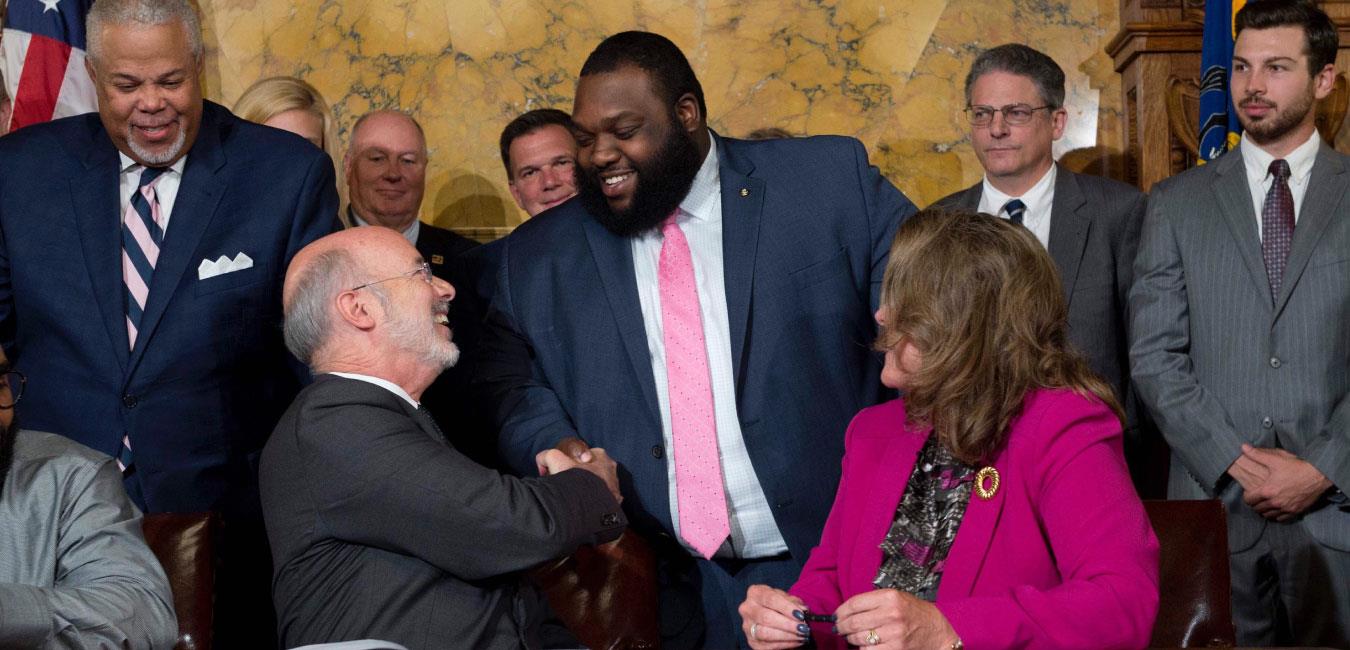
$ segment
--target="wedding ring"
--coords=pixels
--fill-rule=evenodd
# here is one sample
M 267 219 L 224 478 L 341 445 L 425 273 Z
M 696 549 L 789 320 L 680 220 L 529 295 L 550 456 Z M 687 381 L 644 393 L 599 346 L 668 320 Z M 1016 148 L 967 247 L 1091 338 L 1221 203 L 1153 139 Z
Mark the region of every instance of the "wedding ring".
M 873 630 L 869 630 L 865 638 L 866 645 L 877 645 L 880 643 L 880 639 L 874 628 Z
M 758 640 L 757 633 L 756 635 L 757 627 L 757 623 L 752 623 L 750 630 L 750 637 L 755 640 Z

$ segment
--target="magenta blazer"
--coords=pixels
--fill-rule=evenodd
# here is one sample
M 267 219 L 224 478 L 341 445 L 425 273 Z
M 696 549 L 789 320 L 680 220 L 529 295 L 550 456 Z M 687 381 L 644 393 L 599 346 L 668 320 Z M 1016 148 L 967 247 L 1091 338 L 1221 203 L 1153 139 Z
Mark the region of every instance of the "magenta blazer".
M 993 648 L 1146 648 L 1159 604 L 1158 544 L 1140 500 L 1131 483 L 1124 460 L 1120 424 L 1108 407 L 1069 391 L 1038 389 L 1029 394 L 1022 413 L 1012 421 L 1008 442 L 991 463 L 1001 479 L 997 490 L 987 500 L 973 493 L 947 559 L 935 603 L 970 650 Z M 860 411 L 848 428 L 841 483 L 819 545 L 813 550 L 797 583 L 790 589 L 815 613 L 833 613 L 847 598 L 870 590 L 883 558 L 879 546 L 889 529 L 917 455 L 932 429 L 907 429 L 903 398 Z M 845 647 L 844 639 L 830 632 L 828 623 L 812 628 L 819 647 Z

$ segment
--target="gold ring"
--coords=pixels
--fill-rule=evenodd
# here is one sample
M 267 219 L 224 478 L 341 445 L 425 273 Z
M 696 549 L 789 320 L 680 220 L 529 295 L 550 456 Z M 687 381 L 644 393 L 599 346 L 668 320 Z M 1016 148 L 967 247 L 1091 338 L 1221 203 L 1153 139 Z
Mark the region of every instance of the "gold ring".
M 869 630 L 865 638 L 866 645 L 877 645 L 880 643 L 880 639 L 874 628 L 873 630 Z
M 993 466 L 986 466 L 978 471 L 975 478 L 974 488 L 979 498 L 986 500 L 992 499 L 999 487 L 1000 483 L 1000 479 L 998 471 Z
M 750 637 L 755 640 L 758 640 L 757 633 L 756 635 L 757 627 L 757 623 L 752 623 L 750 630 Z

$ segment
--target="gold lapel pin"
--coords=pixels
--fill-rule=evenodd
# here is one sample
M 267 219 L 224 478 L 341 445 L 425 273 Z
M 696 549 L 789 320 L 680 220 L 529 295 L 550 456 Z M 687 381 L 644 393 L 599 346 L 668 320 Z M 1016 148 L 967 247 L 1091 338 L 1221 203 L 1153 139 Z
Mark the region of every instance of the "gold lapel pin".
M 992 499 L 999 487 L 1000 483 L 1000 479 L 998 471 L 993 466 L 986 466 L 978 471 L 975 478 L 974 489 L 979 497 L 984 500 Z
M 741 188 L 739 193 L 741 197 L 747 197 L 749 196 L 749 192 L 747 188 Z
M 433 254 L 431 260 L 432 264 L 439 265 L 444 264 L 444 259 L 442 255 L 437 254 Z

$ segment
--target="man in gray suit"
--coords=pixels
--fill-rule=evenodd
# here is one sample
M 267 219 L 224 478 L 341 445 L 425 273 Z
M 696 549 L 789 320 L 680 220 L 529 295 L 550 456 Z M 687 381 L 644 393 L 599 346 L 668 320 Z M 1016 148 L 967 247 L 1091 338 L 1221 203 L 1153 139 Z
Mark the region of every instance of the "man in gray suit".
M 1237 149 L 1208 164 L 1156 185 L 1150 200 L 1130 297 L 1133 375 L 1140 392 L 1174 451 L 1168 494 L 1174 498 L 1220 498 L 1227 505 L 1234 613 L 1239 645 L 1350 646 L 1350 507 L 1342 490 L 1350 487 L 1350 196 L 1350 159 L 1322 143 L 1314 123 L 1316 106 L 1333 88 L 1338 30 L 1323 12 L 1299 0 L 1252 0 L 1237 14 L 1231 95 L 1245 133 Z
M 971 142 L 986 174 L 981 182 L 938 201 L 936 205 L 982 212 L 1016 221 L 1030 229 L 1048 250 L 1059 269 L 1069 310 L 1069 335 L 1073 344 L 1086 356 L 1092 369 L 1112 385 L 1127 411 L 1126 448 L 1136 486 L 1147 495 L 1151 487 L 1161 496 L 1164 471 L 1148 462 L 1150 457 L 1167 457 L 1155 450 L 1162 446 L 1151 426 L 1141 425 L 1129 384 L 1125 327 L 1127 296 L 1146 198 L 1135 188 L 1109 179 L 1075 173 L 1054 163 L 1052 144 L 1062 136 L 1068 117 L 1064 108 L 1065 74 L 1052 58 L 1023 44 L 1005 44 L 983 52 L 972 65 L 964 83 Z
M 535 648 L 538 615 L 517 571 L 572 552 L 580 545 L 615 540 L 628 523 L 620 510 L 615 463 L 597 448 L 579 462 L 557 450 L 542 451 L 535 459 L 542 478 L 518 479 L 478 466 L 452 447 L 418 400 L 434 378 L 458 359 L 446 318 L 454 288 L 434 275 L 418 251 L 398 232 L 383 228 L 357 228 L 327 236 L 300 250 L 288 270 L 283 292 L 286 346 L 312 368 L 318 379 L 301 392 L 281 420 L 263 452 L 260 475 L 263 510 L 275 564 L 274 597 L 283 647 L 369 638 L 393 641 L 409 648 Z

